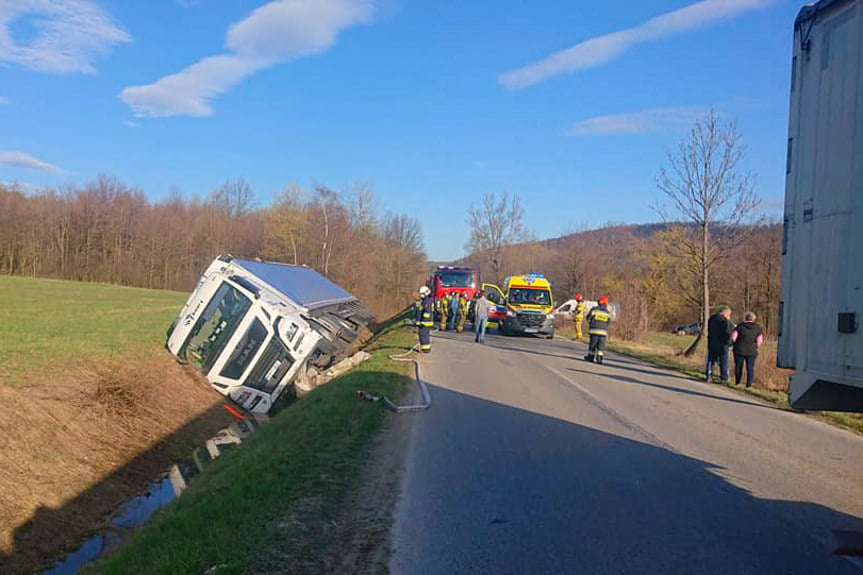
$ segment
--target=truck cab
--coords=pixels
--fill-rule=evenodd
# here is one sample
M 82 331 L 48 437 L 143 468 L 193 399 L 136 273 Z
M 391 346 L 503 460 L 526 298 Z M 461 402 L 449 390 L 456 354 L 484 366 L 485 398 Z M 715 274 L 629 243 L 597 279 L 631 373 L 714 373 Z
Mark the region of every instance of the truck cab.
M 550 282 L 541 274 L 529 274 L 525 275 L 507 277 L 501 287 L 493 284 L 482 284 L 488 299 L 497 306 L 496 316 L 499 332 L 506 334 L 534 334 L 543 335 L 550 339 L 554 338 L 554 303 Z
M 364 328 L 374 318 L 351 295 L 310 268 L 222 256 L 208 267 L 168 332 L 166 348 L 182 362 L 196 366 L 216 390 L 252 413 L 266 413 L 294 379 L 304 376 L 307 369 L 324 369 L 346 356 Z
M 439 302 L 445 295 L 464 295 L 468 302 L 472 301 L 480 289 L 479 279 L 477 271 L 470 267 L 438 266 L 430 278 L 428 282 L 435 304 L 436 319 L 440 317 Z

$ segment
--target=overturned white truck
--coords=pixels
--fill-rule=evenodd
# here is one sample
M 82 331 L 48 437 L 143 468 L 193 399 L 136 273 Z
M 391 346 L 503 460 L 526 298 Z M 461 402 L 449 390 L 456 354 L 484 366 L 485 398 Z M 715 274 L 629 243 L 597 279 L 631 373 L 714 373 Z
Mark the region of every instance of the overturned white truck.
M 293 384 L 302 389 L 313 387 L 323 373 L 350 357 L 362 342 L 374 317 L 355 297 L 311 268 L 278 263 L 241 259 L 224 254 L 212 262 L 203 275 L 167 334 L 166 348 L 182 362 L 195 365 L 217 390 L 250 412 L 266 414 L 281 394 Z

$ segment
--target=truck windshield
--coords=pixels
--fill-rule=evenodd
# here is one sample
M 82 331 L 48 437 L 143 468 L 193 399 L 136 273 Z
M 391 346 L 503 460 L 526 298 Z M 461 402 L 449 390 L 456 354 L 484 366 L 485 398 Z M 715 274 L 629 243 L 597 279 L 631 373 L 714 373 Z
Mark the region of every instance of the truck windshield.
M 251 301 L 237 289 L 227 283 L 223 283 L 219 288 L 196 323 L 178 355 L 196 365 L 205 373 L 209 372 L 224 347 L 233 334 L 251 306 Z
M 551 306 L 551 295 L 549 289 L 525 288 L 512 288 L 509 293 L 509 303 L 519 305 L 530 305 Z
M 448 288 L 450 287 L 469 288 L 474 287 L 474 272 L 465 272 L 451 271 L 449 272 L 443 272 L 439 274 L 439 278 L 440 286 Z

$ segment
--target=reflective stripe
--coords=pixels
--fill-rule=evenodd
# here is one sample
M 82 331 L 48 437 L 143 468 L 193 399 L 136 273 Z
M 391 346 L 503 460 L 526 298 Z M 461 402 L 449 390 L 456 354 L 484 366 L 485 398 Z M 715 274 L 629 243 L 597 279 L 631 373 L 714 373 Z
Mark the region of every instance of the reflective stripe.
M 589 331 L 589 335 L 592 335 L 607 336 L 608 333 L 607 330 L 597 329 L 590 329 Z
M 600 321 L 606 322 L 610 320 L 610 316 L 608 313 L 600 311 L 595 311 L 593 314 L 593 319 Z
M 430 321 L 424 321 L 419 324 L 423 327 L 433 327 L 434 325 L 434 323 Z
M 430 350 L 431 348 L 431 344 L 425 344 L 421 346 L 421 350 Z

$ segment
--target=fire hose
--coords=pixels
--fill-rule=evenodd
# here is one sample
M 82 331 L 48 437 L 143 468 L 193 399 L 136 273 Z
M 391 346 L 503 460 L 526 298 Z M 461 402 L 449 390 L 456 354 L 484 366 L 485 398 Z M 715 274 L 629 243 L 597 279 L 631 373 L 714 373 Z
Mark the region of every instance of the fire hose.
M 427 387 L 420 374 L 419 362 L 412 355 L 419 351 L 419 345 L 416 345 L 404 353 L 391 355 L 390 354 L 389 359 L 395 361 L 413 362 L 414 366 L 415 377 L 420 393 L 422 399 L 422 403 L 411 405 L 397 405 L 385 395 L 379 396 L 363 390 L 357 391 L 357 398 L 374 402 L 383 401 L 385 406 L 392 411 L 397 413 L 401 413 L 423 411 L 429 408 L 431 404 L 431 398 Z

